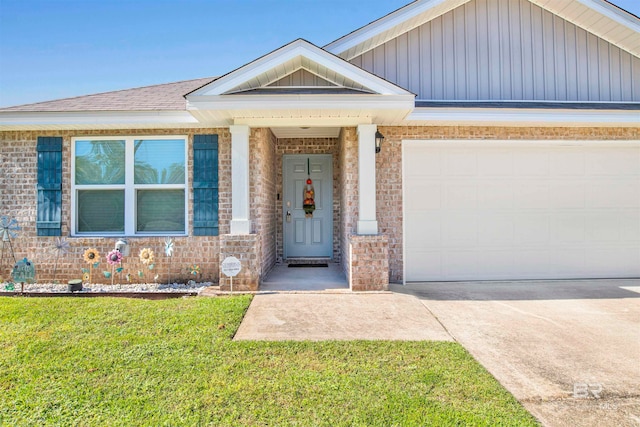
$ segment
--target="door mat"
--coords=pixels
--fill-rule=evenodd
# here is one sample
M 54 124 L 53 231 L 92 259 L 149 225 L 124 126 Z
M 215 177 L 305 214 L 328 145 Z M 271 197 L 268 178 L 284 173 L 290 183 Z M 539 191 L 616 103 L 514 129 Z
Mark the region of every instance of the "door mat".
M 288 265 L 289 268 L 304 268 L 323 267 L 328 267 L 328 264 L 324 263 L 293 263 Z

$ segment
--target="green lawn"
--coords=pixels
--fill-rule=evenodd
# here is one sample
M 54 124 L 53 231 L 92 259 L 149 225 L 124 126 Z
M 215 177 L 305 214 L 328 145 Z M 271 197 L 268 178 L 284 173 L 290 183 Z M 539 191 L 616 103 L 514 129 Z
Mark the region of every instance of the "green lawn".
M 171 425 L 348 426 L 501 425 L 525 426 L 538 424 L 459 344 L 436 342 L 231 342 L 232 338 L 251 299 L 247 295 L 229 298 L 197 298 L 156 301 L 98 298 L 0 298 L 0 426 L 38 425 L 154 426 Z

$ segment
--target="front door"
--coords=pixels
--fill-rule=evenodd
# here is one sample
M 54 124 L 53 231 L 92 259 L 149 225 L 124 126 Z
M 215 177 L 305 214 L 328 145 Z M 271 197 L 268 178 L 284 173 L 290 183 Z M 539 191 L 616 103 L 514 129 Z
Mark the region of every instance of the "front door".
M 311 257 L 332 257 L 333 247 L 333 188 L 332 155 L 283 155 L 283 208 L 284 258 Z M 312 186 L 315 209 L 309 214 L 309 186 Z M 312 184 L 306 184 L 310 178 Z

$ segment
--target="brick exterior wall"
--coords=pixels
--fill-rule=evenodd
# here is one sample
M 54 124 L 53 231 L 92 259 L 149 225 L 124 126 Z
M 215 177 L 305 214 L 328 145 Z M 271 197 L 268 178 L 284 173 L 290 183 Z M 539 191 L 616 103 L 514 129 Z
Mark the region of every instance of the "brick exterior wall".
M 377 206 L 377 216 L 380 233 L 388 236 L 389 252 L 390 282 L 401 282 L 403 278 L 402 223 L 402 140 L 426 139 L 443 140 L 591 140 L 640 140 L 640 128 L 579 128 L 557 127 L 452 127 L 420 126 L 394 127 L 380 126 L 379 130 L 385 137 L 381 152 L 376 156 Z M 346 164 L 353 164 L 352 159 Z
M 260 276 L 266 275 L 276 263 L 276 227 L 277 223 L 276 208 L 277 203 L 276 180 L 276 139 L 269 128 L 251 129 L 249 142 L 250 146 L 250 218 L 252 222 L 252 231 L 261 236 L 261 260 Z
M 135 278 L 138 270 L 145 271 L 136 256 L 142 247 L 152 247 L 156 256 L 156 268 L 150 273 L 147 269 L 145 280 L 150 281 L 158 274 L 158 281 L 184 281 L 194 278 L 186 268 L 191 264 L 198 264 L 202 272 L 197 280 L 219 282 L 219 259 L 229 253 L 247 257 L 249 264 L 243 284 L 250 290 L 282 255 L 282 201 L 277 201 L 277 193 L 282 191 L 282 154 L 332 154 L 334 159 L 334 259 L 341 262 L 355 290 L 367 286 L 358 283 L 362 261 L 377 266 L 375 271 L 366 273 L 378 287 L 385 284 L 376 275 L 384 266 L 380 259 L 384 250 L 388 251 L 388 282 L 402 282 L 403 263 L 402 240 L 402 140 L 424 139 L 493 140 L 639 140 L 639 128 L 434 127 L 428 126 L 384 127 L 378 128 L 386 136 L 381 153 L 376 156 L 377 212 L 380 235 L 386 238 L 386 244 L 373 238 L 361 240 L 354 237 L 358 213 L 358 153 L 357 128 L 351 127 L 343 128 L 338 139 L 276 139 L 269 129 L 253 129 L 250 136 L 251 152 L 250 182 L 252 202 L 257 208 L 251 213 L 255 234 L 239 238 L 225 238 L 225 244 L 221 245 L 222 235 L 230 233 L 231 207 L 231 135 L 227 128 L 198 129 L 142 129 L 63 131 L 18 131 L 0 132 L 0 162 L 1 214 L 17 218 L 22 229 L 13 244 L 17 258 L 27 257 L 36 263 L 39 281 L 52 281 L 55 260 L 54 237 L 36 237 L 36 142 L 38 136 L 63 136 L 63 185 L 62 236 L 68 236 L 70 231 L 71 138 L 77 136 L 160 135 L 188 135 L 188 177 L 192 180 L 192 143 L 194 134 L 217 134 L 219 138 L 219 201 L 220 237 L 175 237 L 175 250 L 169 274 L 169 261 L 164 255 L 164 237 L 128 237 L 132 253 L 125 261 L 125 270 Z M 96 247 L 104 257 L 113 247 L 117 238 L 67 238 L 71 245 L 71 252 L 58 260 L 57 280 L 62 282 L 80 277 L 83 266 L 82 254 L 88 247 Z M 0 277 L 7 278 L 11 263 L 6 248 L 0 271 Z M 192 192 L 189 190 L 188 213 L 189 235 L 192 227 Z M 108 269 L 104 260 L 95 276 Z
M 388 236 L 380 234 L 375 236 L 365 236 L 351 235 L 349 238 L 349 249 L 348 280 L 351 291 L 379 291 L 388 289 L 389 279 L 389 267 Z
M 351 261 L 349 254 L 349 240 L 351 235 L 356 233 L 356 229 L 358 210 L 358 145 L 357 128 L 342 128 L 339 139 L 339 163 L 343 166 L 340 172 L 339 182 L 340 186 L 339 191 L 342 210 L 342 216 L 340 220 L 340 237 L 342 252 L 342 266 L 346 276 L 349 280 L 349 265 Z
M 233 281 L 233 291 L 258 291 L 260 281 L 262 274 L 262 263 L 263 257 L 261 251 L 262 247 L 261 236 L 258 234 L 250 234 L 248 235 L 224 235 L 220 236 L 220 255 L 219 262 L 222 263 L 226 257 L 233 256 L 240 260 L 242 267 L 238 275 L 231 279 L 223 275 L 221 266 L 219 272 L 220 282 L 220 289 L 224 291 L 231 291 L 231 281 Z
M 279 193 L 283 195 L 283 155 L 300 154 L 332 154 L 333 163 L 333 258 L 334 262 L 340 262 L 341 256 L 340 224 L 341 218 L 340 180 L 342 165 L 339 159 L 339 139 L 335 138 L 282 138 L 277 140 L 276 150 L 277 158 L 276 168 L 277 174 L 277 188 Z M 277 223 L 277 258 L 282 260 L 284 251 L 283 244 L 283 199 L 277 203 L 276 211 Z
M 17 259 L 26 257 L 36 264 L 38 281 L 52 282 L 56 255 L 54 251 L 55 237 L 37 237 L 35 227 L 37 203 L 37 160 L 36 145 L 38 136 L 63 136 L 62 236 L 70 243 L 71 249 L 68 254 L 60 257 L 57 264 L 56 280 L 60 282 L 82 277 L 82 269 L 87 266 L 82 259 L 82 255 L 87 248 L 96 248 L 103 257 L 98 268 L 93 275 L 94 281 L 110 282 L 101 275 L 103 270 L 110 271 L 104 257 L 114 247 L 117 237 L 69 237 L 71 221 L 71 138 L 83 136 L 156 135 L 187 135 L 189 145 L 187 162 L 188 180 L 192 182 L 192 143 L 194 134 L 219 134 L 220 188 L 220 232 L 228 231 L 231 216 L 230 189 L 230 134 L 228 129 L 213 128 L 209 129 L 143 129 L 56 131 L 22 131 L 0 132 L 0 160 L 1 214 L 16 218 L 21 228 L 18 238 L 12 242 Z M 156 274 L 159 282 L 172 281 L 183 282 L 191 280 L 218 282 L 219 262 L 219 237 L 207 236 L 174 237 L 175 249 L 169 272 L 169 261 L 164 254 L 164 237 L 127 237 L 132 252 L 124 261 L 123 279 L 116 275 L 116 281 L 124 281 L 124 274 L 128 272 L 135 281 L 153 281 Z M 140 262 L 138 256 L 139 250 L 148 246 L 154 251 L 156 261 L 154 270 L 149 271 Z M 8 279 L 13 260 L 8 257 L 8 246 L 0 266 L 0 277 Z M 189 234 L 192 234 L 193 204 L 193 194 L 188 188 L 188 216 Z M 197 277 L 190 274 L 187 266 L 196 263 L 202 271 Z M 141 280 L 138 276 L 138 271 L 144 271 L 147 275 Z

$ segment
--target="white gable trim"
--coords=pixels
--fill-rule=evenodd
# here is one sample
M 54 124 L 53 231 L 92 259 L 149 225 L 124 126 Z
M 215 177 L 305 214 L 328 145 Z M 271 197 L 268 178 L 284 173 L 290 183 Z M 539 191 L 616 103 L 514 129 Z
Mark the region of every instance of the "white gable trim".
M 345 36 L 325 46 L 325 50 L 345 59 L 350 60 L 384 43 L 458 7 L 471 0 L 418 0 Z M 553 13 L 635 55 L 640 57 L 640 20 L 633 16 L 602 0 L 528 0 L 533 3 Z
M 260 75 L 264 75 L 281 65 L 298 58 L 306 58 L 341 75 L 362 85 L 375 93 L 383 95 L 406 95 L 411 94 L 400 87 L 363 70 L 323 50 L 304 40 L 299 39 L 244 66 L 191 93 L 186 97 L 188 101 L 195 101 L 201 96 L 213 96 L 222 95 L 240 86 L 245 82 Z M 268 79 L 269 84 L 273 79 Z

